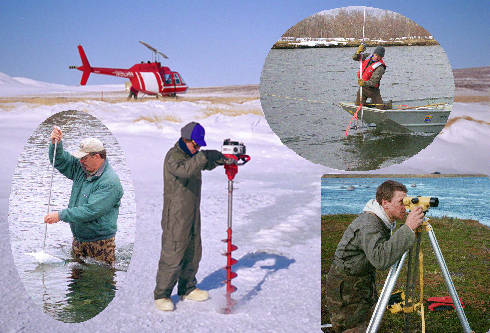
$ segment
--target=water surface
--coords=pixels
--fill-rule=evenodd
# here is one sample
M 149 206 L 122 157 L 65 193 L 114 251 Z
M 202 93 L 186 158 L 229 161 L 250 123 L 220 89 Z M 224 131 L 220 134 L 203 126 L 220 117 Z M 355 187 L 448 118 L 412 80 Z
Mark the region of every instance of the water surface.
M 414 155 L 433 141 L 435 135 L 426 135 L 366 133 L 362 130 L 350 130 L 348 137 L 344 134 L 352 116 L 338 106 L 338 102 L 354 102 L 358 88 L 356 74 L 359 69 L 359 63 L 351 60 L 356 48 L 312 48 L 290 50 L 272 49 L 267 56 L 262 72 L 260 86 L 261 103 L 268 123 L 284 144 L 300 155 L 315 163 L 342 170 L 369 170 L 376 169 L 400 162 Z M 381 81 L 381 94 L 384 100 L 414 99 L 432 97 L 452 97 L 454 93 L 454 82 L 451 68 L 446 55 L 440 46 L 387 47 L 384 60 L 388 67 Z M 367 52 L 372 52 L 375 48 L 368 48 Z
M 428 217 L 432 216 L 439 217 L 446 216 L 463 219 L 472 219 L 486 225 L 490 226 L 490 211 L 487 203 L 490 192 L 490 179 L 486 177 L 442 177 L 440 178 L 389 178 L 404 184 L 408 190 L 408 196 L 438 197 L 440 205 L 429 209 Z M 368 200 L 375 198 L 376 188 L 387 179 L 383 178 L 322 178 L 321 185 L 321 211 L 323 215 L 330 214 L 360 214 Z M 355 190 L 346 190 L 349 185 L 354 186 Z

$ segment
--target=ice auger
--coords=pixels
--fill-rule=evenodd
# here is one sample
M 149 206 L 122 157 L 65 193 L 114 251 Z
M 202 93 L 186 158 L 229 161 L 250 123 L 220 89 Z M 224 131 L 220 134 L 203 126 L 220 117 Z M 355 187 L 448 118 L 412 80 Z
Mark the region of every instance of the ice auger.
M 244 165 L 246 163 L 250 160 L 250 156 L 245 155 L 245 146 L 241 143 L 231 141 L 229 139 L 225 140 L 222 148 L 222 152 L 227 159 L 227 163 L 224 166 L 226 174 L 228 178 L 228 221 L 227 238 L 223 240 L 227 245 L 226 252 L 222 254 L 227 257 L 227 262 L 225 267 L 223 267 L 226 271 L 226 280 L 224 281 L 226 284 L 226 307 L 222 311 L 227 314 L 231 313 L 233 307 L 237 302 L 231 298 L 231 293 L 235 292 L 237 288 L 231 284 L 231 280 L 237 277 L 237 273 L 231 270 L 232 265 L 236 264 L 237 260 L 232 257 L 232 252 L 237 250 L 237 246 L 232 243 L 232 210 L 233 188 L 233 180 L 238 171 L 238 166 Z

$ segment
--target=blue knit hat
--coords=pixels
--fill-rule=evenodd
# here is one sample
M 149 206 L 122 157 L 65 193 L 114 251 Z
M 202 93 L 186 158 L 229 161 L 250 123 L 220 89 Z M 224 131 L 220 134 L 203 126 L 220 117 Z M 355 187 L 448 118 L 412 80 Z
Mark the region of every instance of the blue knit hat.
M 204 139 L 205 133 L 205 129 L 199 123 L 195 122 L 190 122 L 181 129 L 181 137 L 188 140 L 193 140 L 197 145 L 201 146 L 205 146 L 207 145 Z

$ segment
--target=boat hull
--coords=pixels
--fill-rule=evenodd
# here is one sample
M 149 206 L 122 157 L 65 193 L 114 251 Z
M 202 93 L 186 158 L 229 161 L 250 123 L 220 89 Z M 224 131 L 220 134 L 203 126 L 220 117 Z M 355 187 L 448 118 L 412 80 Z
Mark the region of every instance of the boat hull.
M 452 106 L 452 98 L 446 98 L 431 99 L 409 100 L 393 101 L 393 109 L 381 110 L 368 105 L 363 107 L 358 113 L 358 119 L 362 119 L 363 123 L 376 124 L 376 129 L 382 131 L 408 133 L 412 132 L 419 133 L 432 133 L 436 134 L 440 132 L 447 122 Z M 346 111 L 354 115 L 358 107 L 353 103 L 347 103 L 339 102 L 340 106 Z

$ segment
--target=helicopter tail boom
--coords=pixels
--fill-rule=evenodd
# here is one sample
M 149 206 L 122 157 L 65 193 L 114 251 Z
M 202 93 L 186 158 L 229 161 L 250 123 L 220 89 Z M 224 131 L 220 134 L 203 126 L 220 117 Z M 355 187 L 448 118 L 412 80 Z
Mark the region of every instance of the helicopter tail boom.
M 80 44 L 78 48 L 81 60 L 82 60 L 82 66 L 79 67 L 75 66 L 69 66 L 70 69 L 77 69 L 83 72 L 80 84 L 85 85 L 91 73 L 108 75 L 127 78 L 131 79 L 134 75 L 133 71 L 130 69 L 105 68 L 99 67 L 91 67 L 91 66 L 87 58 L 83 48 Z

